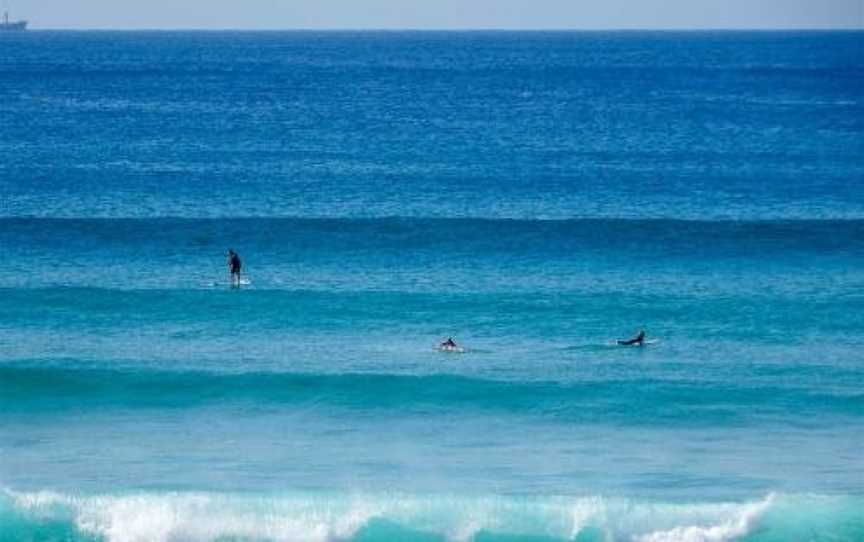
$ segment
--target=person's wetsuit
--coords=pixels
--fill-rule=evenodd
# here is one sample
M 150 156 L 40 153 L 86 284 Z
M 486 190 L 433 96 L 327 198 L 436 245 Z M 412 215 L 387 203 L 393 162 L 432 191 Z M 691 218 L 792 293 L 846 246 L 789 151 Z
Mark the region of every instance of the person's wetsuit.
M 645 332 L 641 330 L 638 335 L 634 338 L 629 340 L 619 340 L 616 342 L 620 345 L 640 345 L 644 344 Z
M 232 252 L 229 257 L 229 262 L 230 272 L 233 280 L 239 283 L 242 263 L 239 257 L 236 253 Z

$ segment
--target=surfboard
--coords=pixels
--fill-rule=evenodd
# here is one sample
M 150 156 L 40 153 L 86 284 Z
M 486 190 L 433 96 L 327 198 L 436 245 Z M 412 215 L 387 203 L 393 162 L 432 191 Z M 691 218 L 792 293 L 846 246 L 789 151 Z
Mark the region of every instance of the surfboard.
M 618 339 L 613 340 L 608 344 L 616 346 L 633 347 L 638 347 L 654 345 L 660 344 L 661 341 L 658 339 L 648 339 L 644 340 L 641 344 L 635 343 L 637 344 L 620 344 Z

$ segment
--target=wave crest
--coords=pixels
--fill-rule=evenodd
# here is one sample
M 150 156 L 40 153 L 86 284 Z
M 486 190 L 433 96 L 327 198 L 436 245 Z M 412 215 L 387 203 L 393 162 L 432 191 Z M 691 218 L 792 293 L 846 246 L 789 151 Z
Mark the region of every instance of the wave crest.
M 76 495 L 51 492 L 25 492 L 5 491 L 0 500 L 0 537 L 28 536 L 46 524 L 66 524 L 66 531 L 75 533 L 71 540 L 104 540 L 108 542 L 205 542 L 221 540 L 257 540 L 321 542 L 361 540 L 451 540 L 457 542 L 473 540 L 588 540 L 644 542 L 730 542 L 747 538 L 777 501 L 774 494 L 755 502 L 674 504 L 601 497 L 503 497 L 331 494 L 254 495 L 203 493 L 142 493 L 123 495 Z

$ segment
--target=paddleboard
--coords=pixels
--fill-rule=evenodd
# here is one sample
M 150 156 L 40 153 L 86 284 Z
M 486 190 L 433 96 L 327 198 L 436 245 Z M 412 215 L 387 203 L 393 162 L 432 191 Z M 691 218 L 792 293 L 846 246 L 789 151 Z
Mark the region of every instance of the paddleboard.
M 213 287 L 219 287 L 223 286 L 232 287 L 243 286 L 247 286 L 251 285 L 251 280 L 247 279 L 241 279 L 238 284 L 231 281 L 226 282 L 228 283 L 214 281 L 208 284 Z

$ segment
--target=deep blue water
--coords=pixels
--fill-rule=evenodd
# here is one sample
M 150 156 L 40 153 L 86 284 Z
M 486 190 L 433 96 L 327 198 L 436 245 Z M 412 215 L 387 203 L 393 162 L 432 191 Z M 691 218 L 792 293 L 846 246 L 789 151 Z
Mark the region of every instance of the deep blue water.
M 410 540 L 671 542 L 864 540 L 864 106 L 864 32 L 573 33 L 117 33 L 29 32 L 0 39 L 0 541 Z M 224 252 L 231 246 L 241 254 L 248 285 L 229 289 Z M 656 343 L 639 349 L 613 345 L 642 327 Z M 441 354 L 434 345 L 451 335 L 468 349 L 463 354 Z

